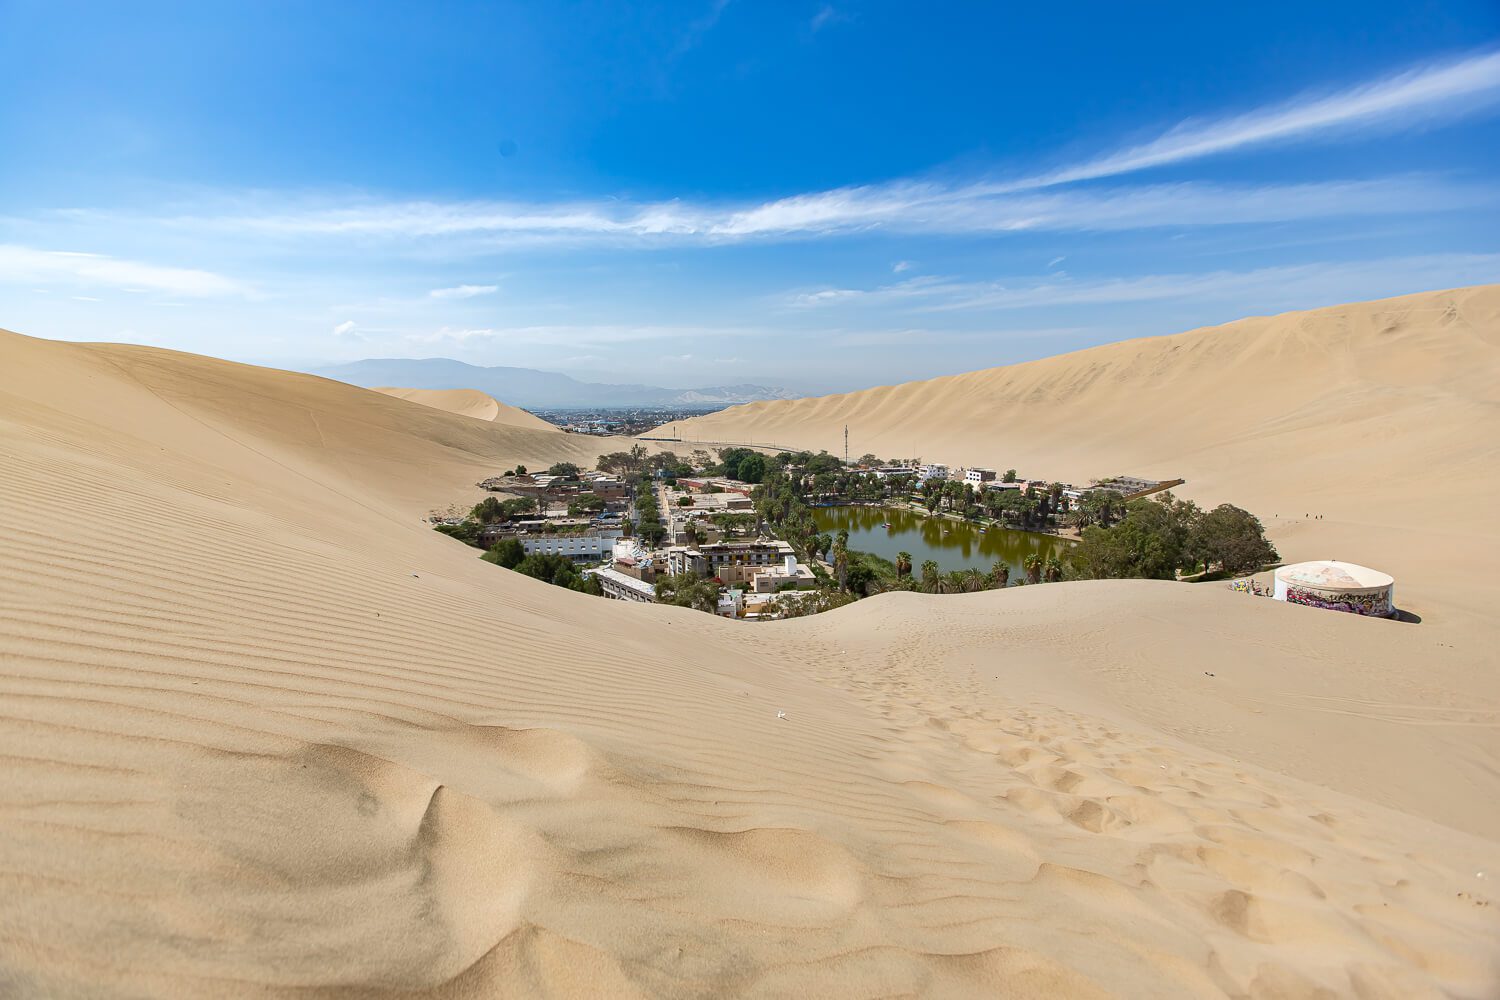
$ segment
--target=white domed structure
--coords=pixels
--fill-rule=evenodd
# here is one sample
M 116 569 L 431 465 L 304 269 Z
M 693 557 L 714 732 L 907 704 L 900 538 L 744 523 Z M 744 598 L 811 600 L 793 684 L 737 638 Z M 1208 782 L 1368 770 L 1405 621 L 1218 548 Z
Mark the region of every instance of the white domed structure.
M 1274 598 L 1286 602 L 1370 616 L 1389 617 L 1397 613 L 1393 601 L 1394 582 L 1391 576 L 1368 567 L 1331 560 L 1319 560 L 1284 566 L 1274 573 Z

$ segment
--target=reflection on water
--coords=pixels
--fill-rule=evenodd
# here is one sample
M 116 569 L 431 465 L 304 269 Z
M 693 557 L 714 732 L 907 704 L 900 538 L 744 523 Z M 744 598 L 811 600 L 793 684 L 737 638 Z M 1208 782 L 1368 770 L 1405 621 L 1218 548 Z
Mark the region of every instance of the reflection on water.
M 1003 559 L 1011 566 L 1013 580 L 1024 575 L 1023 562 L 1034 552 L 1045 560 L 1054 555 L 1061 557 L 1069 543 L 1048 535 L 995 527 L 981 531 L 979 526 L 967 523 L 919 516 L 908 511 L 866 507 L 815 508 L 813 512 L 820 531 L 836 534 L 840 529 L 848 529 L 850 549 L 874 553 L 893 562 L 900 551 L 911 553 L 914 574 L 919 575 L 922 562 L 933 559 L 944 572 L 973 568 L 988 571 L 998 559 Z

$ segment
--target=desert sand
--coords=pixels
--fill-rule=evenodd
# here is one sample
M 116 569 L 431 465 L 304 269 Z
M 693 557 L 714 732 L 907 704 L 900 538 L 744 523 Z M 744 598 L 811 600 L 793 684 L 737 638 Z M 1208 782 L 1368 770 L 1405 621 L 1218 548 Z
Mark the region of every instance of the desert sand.
M 439 390 L 396 387 L 377 387 L 373 390 L 398 398 L 477 419 L 516 427 L 561 432 L 559 428 L 524 410 L 501 402 L 481 391 L 472 389 L 459 389 Z
M 0 922 L 0 994 L 119 996 L 1230 996 L 1491 997 L 1500 992 L 1500 685 L 1494 670 L 1495 529 L 1484 525 L 1495 476 L 1497 289 L 1478 289 L 1263 320 L 956 379 L 968 419 L 920 428 L 946 394 L 919 386 L 833 400 L 746 407 L 712 419 L 715 432 L 790 438 L 798 419 L 815 447 L 847 404 L 859 451 L 897 452 L 906 427 L 930 434 L 929 457 L 975 458 L 1077 478 L 1112 472 L 1185 475 L 1200 499 L 1288 503 L 1272 528 L 1285 553 L 1358 558 L 1396 573 L 1398 599 L 1424 622 L 1366 621 L 1192 585 L 1137 581 L 1060 584 L 962 596 L 887 595 L 814 619 L 750 626 L 675 608 L 608 603 L 502 571 L 429 528 L 422 514 L 514 462 L 587 461 L 621 443 L 483 421 L 321 379 L 141 347 L 53 343 L 0 333 Z

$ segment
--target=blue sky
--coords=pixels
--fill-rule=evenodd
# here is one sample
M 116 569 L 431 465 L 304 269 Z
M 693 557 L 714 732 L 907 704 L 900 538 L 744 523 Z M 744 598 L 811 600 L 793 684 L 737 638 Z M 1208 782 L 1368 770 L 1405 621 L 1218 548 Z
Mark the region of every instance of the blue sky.
M 698 0 L 671 4 L 80 4 L 0 0 L 0 326 L 48 338 L 132 341 L 292 367 L 365 357 L 439 357 L 560 370 L 580 377 L 686 386 L 756 380 L 807 390 L 845 389 L 1005 364 L 1129 337 L 1172 332 L 1251 315 L 1500 279 L 1500 7 L 1493 3 L 946 5 Z

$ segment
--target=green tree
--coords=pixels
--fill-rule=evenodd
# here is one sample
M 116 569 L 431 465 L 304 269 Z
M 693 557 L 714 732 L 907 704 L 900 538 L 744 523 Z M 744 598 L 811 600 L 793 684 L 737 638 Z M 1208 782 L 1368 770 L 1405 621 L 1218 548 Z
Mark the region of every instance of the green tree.
M 995 589 L 1003 589 L 1008 586 L 1011 570 L 1009 564 L 1003 559 L 997 559 L 990 572 L 990 584 Z
M 896 568 L 897 576 L 910 576 L 912 569 L 912 557 L 910 552 L 902 551 L 897 553 Z
M 1013 483 L 1017 481 L 1017 470 L 1013 469 L 1008 469 L 1003 474 L 1002 481 L 1006 483 Z
M 1044 567 L 1044 577 L 1047 582 L 1056 582 L 1062 579 L 1064 571 L 1064 566 L 1062 562 L 1056 555 L 1052 555 L 1047 560 Z
M 847 568 L 845 580 L 845 589 L 850 593 L 858 597 L 868 596 L 880 590 L 880 578 L 876 570 L 863 560 L 851 561 Z
M 548 468 L 547 473 L 550 475 L 562 477 L 576 477 L 580 472 L 579 466 L 570 462 L 558 462 Z
M 1028 584 L 1036 584 L 1041 582 L 1044 564 L 1040 554 L 1033 552 L 1024 559 L 1023 566 Z
M 481 525 L 476 520 L 467 519 L 457 525 L 447 524 L 435 524 L 435 530 L 473 546 L 478 546 L 481 532 Z
M 508 569 L 515 569 L 520 562 L 527 557 L 523 543 L 515 537 L 509 537 L 501 540 L 489 549 L 482 558 Z
M 1186 548 L 1205 563 L 1205 569 L 1215 562 L 1227 573 L 1237 575 L 1257 572 L 1265 566 L 1279 561 L 1279 554 L 1274 546 L 1265 536 L 1262 522 L 1247 511 L 1229 504 L 1223 504 L 1201 515 L 1190 530 Z
M 758 483 L 764 478 L 766 467 L 765 457 L 757 453 L 752 453 L 739 463 L 735 478 L 748 483 Z
M 686 607 L 710 613 L 716 612 L 719 595 L 719 586 L 709 579 L 703 578 L 691 573 L 686 573 L 659 577 L 655 585 L 655 599 L 657 603 Z
M 820 533 L 816 536 L 817 546 L 817 551 L 826 562 L 834 546 L 834 538 L 832 534 L 828 533 Z
M 1084 528 L 1080 542 L 1069 552 L 1069 562 L 1076 576 L 1084 578 L 1133 578 L 1174 579 L 1185 558 L 1188 528 L 1178 509 L 1152 500 L 1137 500 L 1128 505 L 1124 517 L 1113 528 L 1097 524 Z
M 938 563 L 934 560 L 925 560 L 921 567 L 921 589 L 928 593 L 939 593 L 938 587 L 940 579 L 940 573 Z
M 601 512 L 606 508 L 606 501 L 595 493 L 582 493 L 570 499 L 567 510 L 570 516 L 577 516 L 581 514 L 591 514 Z
M 847 530 L 840 530 L 833 546 L 833 566 L 836 579 L 841 590 L 848 590 L 847 581 L 849 562 L 847 546 L 848 534 Z
M 505 507 L 498 498 L 491 496 L 486 498 L 474 507 L 471 512 L 470 517 L 482 524 L 491 524 L 506 519 Z

